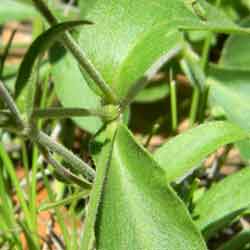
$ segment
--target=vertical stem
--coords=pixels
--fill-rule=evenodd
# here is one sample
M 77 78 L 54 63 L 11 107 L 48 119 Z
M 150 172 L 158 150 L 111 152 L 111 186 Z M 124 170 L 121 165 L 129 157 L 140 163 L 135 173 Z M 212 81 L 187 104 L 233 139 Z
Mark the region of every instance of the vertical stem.
M 0 156 L 3 162 L 5 169 L 6 167 L 7 172 L 10 177 L 12 184 L 16 191 L 19 202 L 24 214 L 25 218 L 30 229 L 32 229 L 32 222 L 30 216 L 29 210 L 25 199 L 23 191 L 20 185 L 20 183 L 16 175 L 15 168 L 4 147 L 2 143 L 0 143 Z
M 210 87 L 207 85 L 206 85 L 202 93 L 201 98 L 200 104 L 199 115 L 198 119 L 201 124 L 204 121 L 205 117 L 205 113 L 208 99 Z
M 205 40 L 203 47 L 201 61 L 201 66 L 203 71 L 205 72 L 207 65 L 209 61 L 209 55 L 211 47 L 212 37 L 213 39 L 213 34 L 212 32 L 208 32 L 208 34 Z M 201 96 L 201 104 L 199 112 L 199 122 L 203 122 L 205 117 L 205 113 L 208 99 L 209 90 L 209 86 L 205 86 L 205 88 Z M 221 2 L 221 0 L 216 0 L 215 6 L 218 7 L 220 6 Z
M 175 80 L 171 80 L 170 85 L 170 95 L 171 107 L 172 129 L 174 131 L 176 131 L 177 127 L 178 119 L 177 102 L 176 84 Z
M 202 69 L 205 70 L 208 62 L 208 59 L 211 46 L 211 42 L 213 37 L 213 33 L 209 31 L 207 36 L 205 40 L 202 52 L 201 65 Z
M 30 189 L 30 185 L 29 170 L 29 162 L 27 149 L 25 141 L 22 141 L 21 149 L 22 155 L 22 163 L 23 163 L 26 177 L 27 187 L 29 191 Z
M 151 141 L 151 140 L 156 133 L 157 133 L 160 128 L 163 121 L 162 117 L 158 119 L 157 119 L 155 123 L 153 125 L 144 145 L 144 146 L 146 149 L 149 145 Z
M 55 207 L 55 213 L 57 220 L 58 223 L 62 232 L 62 236 L 66 246 L 66 249 L 71 249 L 70 238 L 68 230 L 65 224 L 65 222 L 63 216 L 58 208 L 59 207 Z M 49 182 L 48 178 L 45 173 L 44 176 L 44 184 L 48 193 L 48 195 L 50 202 L 55 202 L 53 191 Z
M 31 183 L 29 197 L 30 206 L 30 210 L 31 218 L 33 226 L 33 231 L 37 233 L 37 212 L 36 205 L 37 191 L 36 193 L 37 181 L 36 175 L 37 173 L 38 165 L 37 161 L 39 154 L 38 150 L 36 146 L 33 147 L 32 163 L 31 172 L 32 170 L 31 179 Z
M 189 118 L 190 126 L 193 126 L 196 120 L 197 115 L 198 111 L 198 108 L 200 96 L 200 89 L 198 87 L 194 87 L 192 99 L 190 113 Z

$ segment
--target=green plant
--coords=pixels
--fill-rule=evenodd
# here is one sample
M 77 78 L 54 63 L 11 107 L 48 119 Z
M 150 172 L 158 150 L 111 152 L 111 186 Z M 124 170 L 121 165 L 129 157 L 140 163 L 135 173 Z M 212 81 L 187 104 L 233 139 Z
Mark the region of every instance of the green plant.
M 1 127 L 20 136 L 24 141 L 29 139 L 35 146 L 33 157 L 31 186 L 30 199 L 32 208 L 29 208 L 15 173 L 15 168 L 1 143 L 0 154 L 4 168 L 0 176 L 0 208 L 6 217 L 0 227 L 5 231 L 7 223 L 24 231 L 30 249 L 39 249 L 39 240 L 31 235 L 37 233 L 37 211 L 35 201 L 38 150 L 53 168 L 55 176 L 64 182 L 77 186 L 82 191 L 68 199 L 56 201 L 48 181 L 44 176 L 51 202 L 43 206 L 39 210 L 54 208 L 62 228 L 67 249 L 78 249 L 77 243 L 72 246 L 69 236 L 57 207 L 71 202 L 80 196 L 89 197 L 84 228 L 79 247 L 84 250 L 93 249 L 115 250 L 162 249 L 176 250 L 189 249 L 196 250 L 207 249 L 206 241 L 249 210 L 249 170 L 245 168 L 215 184 L 207 190 L 200 188 L 196 181 L 202 160 L 222 146 L 238 142 L 249 143 L 249 114 L 245 99 L 240 97 L 242 84 L 249 80 L 249 72 L 230 60 L 229 65 L 234 67 L 225 66 L 232 50 L 229 41 L 225 48 L 228 52 L 224 52 L 220 67 L 209 64 L 208 56 L 214 33 L 234 34 L 231 40 L 236 36 L 243 36 L 246 40 L 250 32 L 249 28 L 237 25 L 217 7 L 225 5 L 216 0 L 216 8 L 205 1 L 169 0 L 146 1 L 112 0 L 80 1 L 81 16 L 85 20 L 59 22 L 60 18 L 53 13 L 43 0 L 32 0 L 35 9 L 28 5 L 23 5 L 24 11 L 39 12 L 51 27 L 36 37 L 27 51 L 18 70 L 12 97 L 5 84 L 0 80 L 0 95 L 4 104 L 1 110 Z M 178 119 L 176 85 L 173 72 L 181 69 L 193 85 L 193 93 L 189 118 L 192 125 L 197 122 L 201 123 L 205 120 L 208 100 L 216 100 L 210 104 L 214 109 L 223 107 L 223 120 L 207 122 L 171 139 L 152 154 L 138 142 L 126 124 L 126 116 L 131 104 L 144 89 L 155 81 L 155 75 L 167 65 L 171 65 L 170 80 L 171 113 L 172 117 L 172 132 L 176 133 Z M 93 134 L 89 147 L 96 170 L 42 131 L 41 119 L 63 119 L 72 117 L 79 126 Z M 46 101 L 38 103 L 39 80 L 39 69 L 48 63 L 43 56 L 48 51 L 51 68 L 45 73 L 46 78 L 51 73 L 57 95 L 64 107 L 46 107 Z M 7 172 L 16 191 L 24 216 L 24 221 L 15 222 L 9 195 L 5 195 L 5 171 Z M 201 58 L 192 48 L 187 36 L 200 29 L 206 31 Z M 11 233 L 4 236 L 15 245 L 16 250 L 21 248 L 18 236 L 11 238 Z M 217 112 L 211 112 L 209 119 L 219 118 Z M 236 244 L 241 235 L 236 235 L 231 244 Z M 25 109 L 21 103 L 21 97 L 25 97 Z M 230 242 L 221 248 L 230 250 Z M 227 80 L 231 82 L 235 80 L 236 84 L 226 84 Z M 45 85 L 44 101 L 48 93 Z M 246 247 L 249 241 L 244 242 L 241 247 Z M 5 79 L 3 69 L 0 78 Z

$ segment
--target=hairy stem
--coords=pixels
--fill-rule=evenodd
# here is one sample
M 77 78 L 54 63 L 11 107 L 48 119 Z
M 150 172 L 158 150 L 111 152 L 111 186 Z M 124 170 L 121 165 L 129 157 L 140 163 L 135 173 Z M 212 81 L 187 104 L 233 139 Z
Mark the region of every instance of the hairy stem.
M 53 166 L 57 174 L 63 178 L 68 182 L 70 183 L 74 183 L 86 189 L 90 189 L 91 186 L 92 185 L 81 178 L 74 174 L 66 168 L 63 165 L 53 158 L 51 154 L 48 154 L 46 158 L 47 162 Z
M 59 144 L 51 139 L 48 135 L 40 131 L 33 130 L 33 132 L 31 128 L 30 136 L 33 141 L 39 145 L 41 145 L 49 150 L 58 154 L 62 156 L 66 162 L 70 164 L 72 168 L 72 170 L 76 172 L 77 173 L 81 174 L 87 178 L 91 181 L 93 181 L 95 177 L 95 171 L 87 164 L 79 158 L 72 152 L 63 146 L 63 145 Z
M 0 96 L 7 106 L 11 112 L 14 117 L 14 118 L 16 121 L 18 126 L 20 126 L 22 128 L 26 127 L 22 119 L 21 114 L 18 109 L 13 99 L 6 88 L 3 82 L 0 79 Z
M 65 33 L 62 37 L 62 42 L 64 45 L 72 54 L 78 62 L 80 66 L 84 69 L 95 82 L 106 97 L 106 101 L 111 104 L 117 104 L 118 102 L 117 96 L 116 96 L 114 92 L 111 88 L 105 81 L 101 75 L 94 66 L 88 58 L 84 52 L 76 42 L 69 32 L 65 32 Z M 50 25 L 54 25 L 58 23 L 57 19 L 42 0 L 32 0 L 35 6 L 38 10 L 45 18 Z

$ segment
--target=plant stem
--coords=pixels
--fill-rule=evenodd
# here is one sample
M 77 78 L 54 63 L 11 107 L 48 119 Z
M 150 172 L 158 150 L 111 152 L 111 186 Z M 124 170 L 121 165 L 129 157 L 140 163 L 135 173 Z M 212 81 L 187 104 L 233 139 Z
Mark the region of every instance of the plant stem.
M 208 62 L 209 52 L 210 52 L 211 44 L 213 36 L 213 33 L 210 31 L 208 31 L 208 34 L 206 38 L 203 46 L 201 62 L 201 66 L 203 70 L 205 70 Z M 220 6 L 221 2 L 221 0 L 216 0 L 215 6 L 218 8 Z
M 203 70 L 205 70 L 208 62 L 208 60 L 210 49 L 211 43 L 213 36 L 212 32 L 208 32 L 208 34 L 205 40 L 202 52 L 201 62 L 201 66 Z
M 52 140 L 49 136 L 33 127 L 28 128 L 21 118 L 21 115 L 11 96 L 10 95 L 2 82 L 0 80 L 0 95 L 6 103 L 8 107 L 11 111 L 18 123 L 21 127 L 20 129 L 22 132 L 25 128 L 25 135 L 31 139 L 31 140 L 39 145 L 41 145 L 45 148 L 47 148 L 53 152 L 55 152 L 63 156 L 64 159 L 71 165 L 73 170 L 76 172 L 85 176 L 91 181 L 93 181 L 95 177 L 95 172 L 89 165 L 85 163 L 79 158 L 70 151 L 60 144 L 57 143 Z
M 201 63 L 202 70 L 205 72 L 209 60 L 209 54 L 210 52 L 213 35 L 214 34 L 210 31 L 209 31 L 204 43 L 202 52 Z M 205 85 L 204 91 L 203 92 L 201 96 L 201 104 L 199 114 L 199 122 L 203 122 L 205 116 L 205 112 L 207 104 L 209 91 L 209 86 Z M 220 6 L 221 2 L 221 0 L 216 0 L 215 6 L 218 8 Z
M 99 116 L 99 113 L 95 110 L 91 110 L 80 108 L 50 108 L 46 109 L 36 109 L 34 110 L 32 115 L 32 119 L 47 118 L 47 119 L 52 118 L 61 119 L 68 118 L 76 116 L 82 117 L 83 116 Z
M 189 116 L 190 126 L 193 126 L 196 120 L 197 115 L 198 111 L 198 107 L 200 96 L 200 89 L 198 87 L 194 87 L 193 92 L 192 100 L 191 105 L 190 114 Z
M 155 124 L 153 124 L 153 126 L 148 136 L 144 145 L 144 146 L 146 149 L 149 145 L 151 141 L 151 140 L 156 133 L 157 133 L 161 126 L 163 122 L 163 120 L 164 119 L 160 118 L 156 120 Z
M 82 187 L 83 188 L 88 189 L 91 187 L 90 183 L 87 183 L 81 178 L 71 172 L 61 164 L 53 158 L 51 154 L 48 154 L 46 158 L 47 162 L 53 166 L 56 173 L 63 178 L 68 182 L 70 183 L 74 183 Z
M 95 172 L 89 165 L 84 162 L 73 153 L 62 145 L 57 143 L 51 139 L 48 135 L 40 131 L 31 131 L 30 136 L 33 141 L 44 147 L 49 149 L 49 150 L 58 154 L 62 156 L 66 162 L 70 164 L 72 168 L 72 170 L 76 172 L 77 173 L 81 174 L 87 178 L 91 181 L 93 181 L 95 176 Z
M 4 83 L 0 80 L 0 96 L 6 104 L 9 109 L 14 117 L 18 125 L 22 128 L 26 127 L 23 121 L 20 113 L 13 99 L 10 95 L 5 86 L 4 87 Z
M 176 82 L 173 80 L 171 80 L 170 85 L 170 95 L 171 107 L 172 129 L 174 131 L 176 131 L 177 127 L 178 120 L 177 101 L 176 86 Z
M 171 60 L 175 57 L 181 52 L 183 48 L 182 46 L 178 44 L 178 45 L 170 50 L 164 55 L 160 58 L 145 72 L 144 76 L 141 77 L 134 82 L 129 89 L 126 95 L 121 102 L 120 107 L 121 105 L 121 110 L 123 110 L 133 101 L 140 91 L 146 87 L 146 86 L 152 82 L 155 75 L 159 70 L 162 66 Z
M 30 212 L 27 205 L 24 195 L 24 193 L 20 185 L 20 183 L 16 175 L 15 168 L 4 147 L 2 143 L 0 143 L 0 156 L 3 162 L 4 166 L 7 171 L 8 175 L 9 175 L 14 188 L 15 188 L 16 192 L 19 202 L 24 214 L 25 218 L 30 229 L 32 230 L 32 221 L 30 217 Z
M 210 86 L 206 85 L 201 95 L 200 106 L 199 111 L 199 115 L 198 119 L 201 124 L 204 121 L 205 117 L 207 103 L 209 94 Z
M 85 190 L 75 194 L 74 194 L 71 196 L 61 200 L 49 203 L 40 206 L 42 207 L 39 208 L 39 212 L 45 211 L 51 209 L 53 209 L 60 206 L 68 204 L 75 200 L 86 198 L 89 195 L 90 191 L 91 190 Z
M 66 247 L 61 249 L 71 249 L 70 238 L 69 233 L 67 227 L 65 223 L 65 218 L 62 214 L 61 210 L 58 209 L 58 207 L 55 207 L 55 213 L 57 220 L 58 223 L 62 232 L 62 237 L 65 243 Z M 45 173 L 43 176 L 44 176 L 43 181 L 44 179 L 44 184 L 48 193 L 49 200 L 50 202 L 54 202 L 54 194 L 51 186 L 49 182 L 48 178 Z
M 76 42 L 70 33 L 66 32 L 65 33 L 62 37 L 62 41 L 65 46 L 72 54 L 78 62 L 80 66 L 84 69 L 95 82 L 106 97 L 106 101 L 111 104 L 117 104 L 118 102 L 117 96 L 116 96 L 114 92 L 111 88 L 105 81 L 101 75 L 94 66 L 88 58 L 84 52 Z M 50 25 L 54 25 L 58 23 L 57 19 L 42 0 L 32 0 L 35 6 L 38 10 L 45 18 Z

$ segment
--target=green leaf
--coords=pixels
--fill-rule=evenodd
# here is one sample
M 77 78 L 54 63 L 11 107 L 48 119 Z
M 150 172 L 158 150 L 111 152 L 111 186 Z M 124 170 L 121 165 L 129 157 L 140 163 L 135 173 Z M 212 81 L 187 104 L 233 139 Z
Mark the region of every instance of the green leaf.
M 236 235 L 231 239 L 227 242 L 222 245 L 222 246 L 217 249 L 220 250 L 242 250 L 249 242 L 250 244 L 250 230 L 244 230 L 242 231 Z
M 22 90 L 24 88 L 28 81 L 30 76 L 31 76 L 34 64 L 38 56 L 43 53 L 59 39 L 63 32 L 67 31 L 66 30 L 74 28 L 74 27 L 86 24 L 92 24 L 91 22 L 87 21 L 69 21 L 71 22 L 66 22 L 56 25 L 49 29 L 39 36 L 37 38 L 31 45 L 24 57 L 20 66 L 15 86 L 15 93 L 16 97 L 18 97 Z
M 37 13 L 34 8 L 25 4 L 20 3 L 13 0 L 1 0 L 0 9 L 0 24 L 3 24 L 9 21 L 18 21 L 29 20 L 37 16 Z
M 97 216 L 96 231 L 96 250 L 118 250 L 150 250 L 154 249 L 183 250 L 201 250 L 206 248 L 200 234 L 194 226 L 186 208 L 182 202 L 167 184 L 166 179 L 162 170 L 145 150 L 139 145 L 135 141 L 132 135 L 124 125 L 119 125 L 116 135 L 112 154 L 109 167 Z M 97 169 L 103 167 L 103 162 L 98 161 Z
M 167 96 L 169 95 L 169 85 L 165 84 L 167 83 L 162 83 L 162 84 L 155 86 L 151 86 L 142 90 L 139 94 L 135 99 L 136 102 L 141 103 L 149 103 L 158 101 L 163 99 Z
M 98 69 L 102 74 L 105 79 L 117 93 L 119 97 L 124 97 L 133 83 L 145 74 L 145 73 L 156 60 L 162 59 L 165 54 L 182 42 L 182 34 L 178 30 L 185 29 L 201 29 L 210 30 L 227 33 L 230 32 L 245 32 L 232 22 L 221 12 L 204 1 L 199 1 L 206 14 L 206 21 L 200 19 L 192 8 L 191 1 L 187 0 L 158 0 L 152 1 L 140 0 L 136 1 L 124 0 L 119 1 L 111 0 L 95 0 L 88 3 L 82 0 L 82 15 L 88 19 L 92 20 L 96 25 L 90 30 L 82 30 L 79 40 L 91 61 Z M 93 83 L 89 81 L 90 84 L 93 88 Z
M 243 71 L 235 69 L 230 69 L 214 67 L 211 67 L 208 73 L 209 75 L 207 81 L 210 86 L 210 95 L 209 97 L 211 106 L 218 106 L 223 109 L 228 120 L 234 122 L 242 128 L 248 133 L 250 130 L 250 117 L 249 96 L 250 87 L 249 83 L 250 79 L 250 71 Z M 250 142 L 249 140 L 239 142 L 236 144 L 240 151 L 241 155 L 245 160 L 249 160 L 250 156 L 249 152 Z
M 204 235 L 208 238 L 217 231 L 222 228 L 249 207 L 250 203 L 250 168 L 246 168 L 238 172 L 227 177 L 218 183 L 213 185 L 202 197 L 200 200 L 198 200 L 194 210 L 194 216 L 197 217 L 196 223 L 199 228 L 203 231 Z
M 250 56 L 248 52 L 250 48 L 250 36 L 241 34 L 234 34 L 229 37 L 226 42 L 223 49 L 221 58 L 220 59 L 220 65 L 224 67 L 231 67 L 236 69 L 249 70 L 250 70 L 249 63 L 250 65 Z M 249 27 L 250 25 L 250 17 L 248 17 L 240 24 L 245 27 Z
M 94 108 L 99 108 L 101 105 L 101 100 L 88 86 L 85 80 L 82 75 L 78 66 L 72 55 L 68 53 L 61 59 L 57 60 L 58 55 L 57 54 L 59 49 L 60 48 L 56 47 L 51 49 L 50 53 L 50 57 L 52 64 L 52 77 L 55 87 L 56 93 L 61 102 L 64 107 L 93 109 Z M 86 130 L 91 133 L 95 133 L 99 130 L 102 125 L 102 123 L 100 119 L 96 117 L 87 117 L 82 118 L 74 118 L 73 120 L 82 128 Z
M 97 215 L 103 193 L 104 187 L 106 180 L 108 171 L 110 166 L 110 162 L 112 154 L 114 141 L 116 136 L 116 132 L 117 124 L 116 122 L 109 124 L 107 128 L 99 133 L 95 139 L 95 143 L 92 147 L 92 156 L 95 162 L 98 162 L 97 174 L 95 180 L 94 185 L 92 189 L 89 203 L 88 208 L 89 212 L 85 221 L 85 228 L 84 233 L 81 244 L 81 249 L 85 250 L 86 249 L 91 249 L 90 247 L 93 237 L 94 229 L 96 222 Z M 98 141 L 102 144 L 101 150 L 98 154 L 93 147 L 98 147 Z
M 156 150 L 154 154 L 154 158 L 165 171 L 168 181 L 177 181 L 183 178 L 197 168 L 201 162 L 206 157 L 220 147 L 226 144 L 241 140 L 247 138 L 247 134 L 243 130 L 236 126 L 230 123 L 226 122 L 211 122 L 199 126 L 177 136 Z
M 250 131 L 250 112 L 249 99 L 250 87 L 249 83 L 250 77 L 250 71 L 245 71 L 215 67 L 211 67 L 208 73 L 208 77 L 207 81 L 210 86 L 210 104 L 220 106 L 224 111 L 228 119 L 233 122 L 237 124 L 248 132 Z
M 250 41 L 250 38 L 247 36 L 238 34 L 234 34 L 229 37 L 226 42 L 223 49 L 219 64 L 225 68 L 230 68 L 235 70 L 229 73 L 235 75 L 231 78 L 219 77 L 220 81 L 230 89 L 234 94 L 230 101 L 229 93 L 224 95 L 225 102 L 222 107 L 227 106 L 226 113 L 229 119 L 235 120 L 245 127 L 245 125 L 249 123 L 248 117 L 243 117 L 243 114 L 233 114 L 237 112 L 237 109 L 229 110 L 235 102 L 235 98 L 241 99 L 243 113 L 246 108 L 247 110 L 247 100 L 250 96 L 247 94 L 250 77 L 250 74 L 245 74 L 236 70 L 241 70 L 250 71 L 250 66 L 249 68 L 250 61 L 250 57 L 248 49 L 248 45 Z M 250 159 L 249 149 L 250 147 L 250 141 L 248 140 L 237 143 L 237 147 L 239 148 L 241 156 L 246 160 Z M 250 27 L 250 17 L 246 17 L 240 24 L 244 27 Z M 214 90 L 213 93 L 216 97 L 217 101 L 219 96 L 214 94 Z M 241 95 L 244 94 L 245 98 Z M 220 73 L 223 75 L 223 71 Z M 224 97 L 219 97 L 221 99 Z M 233 87 L 236 86 L 236 89 Z M 219 101 L 221 104 L 221 100 Z M 245 105 L 243 104 L 245 101 Z

